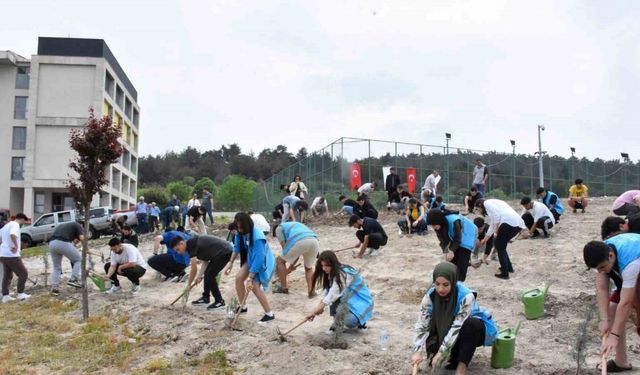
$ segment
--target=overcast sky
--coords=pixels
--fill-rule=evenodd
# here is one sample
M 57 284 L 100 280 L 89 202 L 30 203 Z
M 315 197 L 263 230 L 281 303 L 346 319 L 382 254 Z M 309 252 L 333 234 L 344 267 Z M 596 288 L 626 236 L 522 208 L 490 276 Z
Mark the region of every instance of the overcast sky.
M 37 51 L 37 36 L 64 36 L 105 39 L 138 91 L 141 110 L 140 154 L 157 154 L 192 146 L 203 151 L 236 141 L 245 152 L 285 144 L 294 152 L 303 145 L 312 151 L 344 135 L 443 145 L 445 131 L 453 134 L 452 146 L 510 151 L 509 139 L 516 139 L 519 152 L 530 153 L 537 149 L 537 123 L 546 125 L 542 147 L 554 154 L 569 155 L 569 146 L 576 146 L 579 156 L 618 158 L 620 151 L 630 152 L 632 159 L 640 159 L 638 117 L 640 109 L 640 4 L 634 1 L 601 2 L 597 1 L 379 1 L 212 1 L 148 1 L 27 0 L 3 2 L 0 26 L 0 50 L 9 49 L 28 57 Z

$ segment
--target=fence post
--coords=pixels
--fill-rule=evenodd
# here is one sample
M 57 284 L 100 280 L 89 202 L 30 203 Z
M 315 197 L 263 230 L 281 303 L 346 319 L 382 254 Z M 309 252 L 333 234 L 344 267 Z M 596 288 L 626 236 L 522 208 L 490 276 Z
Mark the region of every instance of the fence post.
M 340 179 L 342 183 L 342 193 L 344 194 L 345 189 L 344 176 L 344 162 L 345 164 L 344 155 L 344 139 L 343 136 L 340 140 L 340 161 L 341 159 L 340 166 Z
M 367 182 L 371 182 L 373 181 L 371 169 L 371 141 L 369 138 L 368 143 L 368 167 L 369 181 Z
M 515 199 L 516 191 L 517 190 L 516 185 L 516 162 L 515 145 L 514 148 L 512 155 L 512 199 Z
M 446 169 L 446 183 L 445 198 L 445 202 L 449 202 L 450 180 L 449 159 L 449 149 L 448 144 L 445 148 L 446 158 L 445 157 Z

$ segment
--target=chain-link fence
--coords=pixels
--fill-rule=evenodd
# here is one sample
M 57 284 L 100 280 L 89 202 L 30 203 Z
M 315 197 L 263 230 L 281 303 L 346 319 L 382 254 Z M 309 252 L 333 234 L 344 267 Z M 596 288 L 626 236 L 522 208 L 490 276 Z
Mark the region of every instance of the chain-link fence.
M 362 183 L 375 181 L 378 186 L 377 190 L 384 191 L 383 167 L 395 167 L 403 185 L 407 183 L 407 169 L 416 169 L 416 193 L 419 193 L 425 178 L 437 169 L 442 177 L 438 187 L 438 194 L 443 196 L 446 202 L 461 202 L 473 183 L 472 173 L 476 159 L 481 159 L 489 171 L 486 187 L 486 196 L 504 199 L 516 199 L 526 195 L 533 196 L 539 185 L 539 164 L 537 156 L 523 154 L 488 151 L 442 146 L 353 138 L 341 138 L 329 145 L 288 167 L 266 180 L 258 184 L 254 192 L 254 210 L 267 212 L 281 201 L 284 194 L 280 189 L 281 185 L 290 184 L 296 175 L 301 176 L 309 191 L 309 199 L 321 195 L 330 196 L 329 202 L 337 209 L 337 196 L 341 194 L 349 195 L 351 183 L 351 163 L 359 163 Z M 589 160 L 585 158 L 580 159 L 573 157 L 543 156 L 544 186 L 562 196 L 567 196 L 569 188 L 578 177 L 589 187 L 590 196 L 614 196 L 630 189 L 640 188 L 640 163 L 622 162 L 618 160 L 605 161 L 601 159 Z

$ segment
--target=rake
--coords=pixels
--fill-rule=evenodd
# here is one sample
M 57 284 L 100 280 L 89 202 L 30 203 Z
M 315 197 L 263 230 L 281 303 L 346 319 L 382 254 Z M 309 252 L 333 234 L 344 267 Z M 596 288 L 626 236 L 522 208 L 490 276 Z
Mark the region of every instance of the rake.
M 238 306 L 237 311 L 233 320 L 229 326 L 232 330 L 237 331 L 242 331 L 242 329 L 239 329 L 235 327 L 236 324 L 241 313 L 243 306 L 245 306 L 249 293 L 249 292 L 246 288 L 245 291 L 245 295 L 240 305 Z
M 305 319 L 301 321 L 292 328 L 283 333 L 280 331 L 279 327 L 276 327 L 276 333 L 278 336 L 278 340 L 281 342 L 286 342 L 286 338 L 285 336 L 292 332 L 292 331 L 296 329 L 308 321 L 307 320 L 305 317 Z
M 182 292 L 170 305 L 171 306 L 172 306 L 182 298 L 186 295 L 188 296 L 189 293 L 194 286 L 198 284 L 195 282 L 192 284 Z

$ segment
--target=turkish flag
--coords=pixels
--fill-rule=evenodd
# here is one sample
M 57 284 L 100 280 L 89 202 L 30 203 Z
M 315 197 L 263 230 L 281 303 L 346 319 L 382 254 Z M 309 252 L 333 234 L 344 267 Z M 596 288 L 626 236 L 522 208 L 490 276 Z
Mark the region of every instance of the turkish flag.
M 360 168 L 360 164 L 358 163 L 351 163 L 350 170 L 350 191 L 353 191 L 355 187 L 356 188 L 361 186 L 362 184 L 361 179 Z
M 416 169 L 414 168 L 407 168 L 406 172 L 407 176 L 407 181 L 408 189 L 410 193 L 414 193 L 415 192 L 416 182 Z

